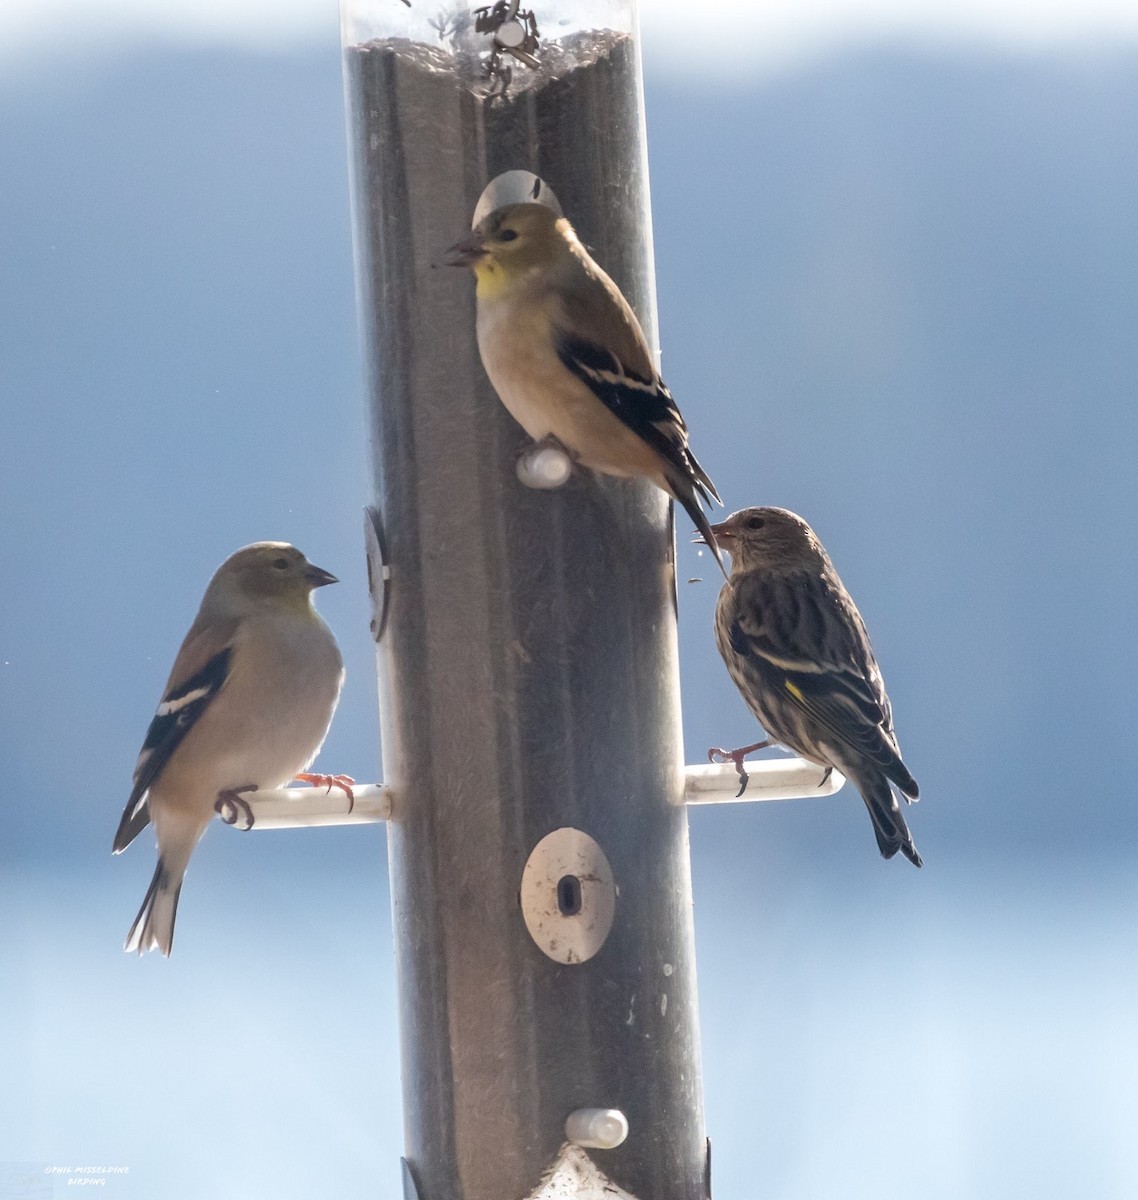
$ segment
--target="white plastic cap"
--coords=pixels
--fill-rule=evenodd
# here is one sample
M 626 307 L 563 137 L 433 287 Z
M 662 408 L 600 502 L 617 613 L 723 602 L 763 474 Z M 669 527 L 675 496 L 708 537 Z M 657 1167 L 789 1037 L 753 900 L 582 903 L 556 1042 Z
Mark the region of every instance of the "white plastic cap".
M 565 1129 L 567 1139 L 576 1145 L 587 1148 L 614 1149 L 625 1141 L 629 1132 L 629 1123 L 621 1110 L 609 1108 L 584 1108 L 573 1111 L 566 1120 Z
M 553 489 L 563 486 L 568 480 L 572 472 L 572 461 L 563 450 L 555 446 L 539 444 L 525 452 L 518 458 L 516 471 L 519 479 L 525 486 L 536 489 Z
M 556 195 L 547 183 L 534 173 L 519 168 L 500 173 L 484 189 L 477 203 L 472 220 L 472 228 L 476 227 L 491 212 L 510 204 L 534 202 L 543 204 L 550 208 L 560 217 L 564 215 Z
M 526 32 L 521 22 L 515 19 L 505 21 L 495 32 L 494 37 L 502 46 L 510 48 L 520 47 L 525 40 Z

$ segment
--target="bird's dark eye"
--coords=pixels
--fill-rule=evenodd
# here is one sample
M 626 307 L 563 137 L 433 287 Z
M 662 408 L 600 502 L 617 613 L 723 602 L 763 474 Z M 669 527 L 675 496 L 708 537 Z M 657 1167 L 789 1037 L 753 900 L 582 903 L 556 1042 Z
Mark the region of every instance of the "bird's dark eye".
M 752 530 L 757 530 L 762 528 L 765 523 L 765 519 L 760 516 L 751 516 L 746 523 L 748 528 Z
M 505 229 L 500 232 L 499 236 L 499 240 L 503 242 L 507 242 L 515 240 L 518 236 L 517 230 L 509 229 Z
M 290 566 L 288 559 L 282 557 L 275 560 L 271 564 L 274 569 L 285 570 Z

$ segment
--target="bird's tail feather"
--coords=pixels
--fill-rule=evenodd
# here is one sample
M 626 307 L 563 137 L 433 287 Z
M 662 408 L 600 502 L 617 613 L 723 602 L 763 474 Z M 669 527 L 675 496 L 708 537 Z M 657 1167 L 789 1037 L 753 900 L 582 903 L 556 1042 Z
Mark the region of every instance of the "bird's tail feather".
M 881 855 L 888 860 L 900 850 L 917 868 L 923 865 L 896 798 L 887 779 L 881 774 L 851 776 L 863 798 L 872 820 L 877 841 Z
M 886 769 L 888 776 L 904 795 L 908 803 L 919 800 L 919 789 L 916 781 L 903 762 L 899 758 Z
M 672 478 L 669 490 L 694 523 L 704 542 L 708 547 L 725 578 L 728 574 L 723 562 L 721 551 L 709 522 L 701 506 L 695 486 L 690 479 L 677 480 Z
M 696 488 L 709 503 L 713 500 L 722 506 L 722 500 L 714 484 L 692 453 L 689 446 L 687 450 L 687 457 Z
M 171 952 L 177 908 L 185 869 L 184 863 L 176 873 L 169 870 L 164 859 L 160 858 L 150 885 L 138 914 L 128 933 L 124 947 L 125 952 L 136 952 L 140 955 L 155 947 L 167 958 Z

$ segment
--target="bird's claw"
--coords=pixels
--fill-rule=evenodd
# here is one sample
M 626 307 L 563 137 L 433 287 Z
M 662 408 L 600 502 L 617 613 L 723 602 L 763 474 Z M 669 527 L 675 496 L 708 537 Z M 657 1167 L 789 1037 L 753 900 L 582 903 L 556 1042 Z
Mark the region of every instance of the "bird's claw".
M 733 763 L 741 781 L 740 789 L 735 798 L 741 798 L 746 790 L 749 782 L 749 776 L 744 767 L 744 760 L 747 755 L 756 751 L 767 748 L 774 744 L 770 738 L 759 742 L 733 750 L 727 750 L 717 747 L 709 748 L 708 755 L 710 762 L 719 765 L 724 765 L 729 762 Z
M 216 813 L 224 823 L 236 827 L 239 815 L 243 817 L 245 822 L 241 829 L 248 832 L 253 827 L 254 818 L 250 805 L 240 793 L 256 790 L 255 784 L 236 789 L 227 789 L 220 792 L 214 807 Z
M 743 765 L 745 755 L 754 747 L 748 747 L 732 751 L 717 747 L 712 747 L 708 752 L 709 761 L 717 765 L 725 765 L 729 762 L 733 763 L 740 779 L 740 788 L 735 798 L 741 798 L 749 784 L 749 776 Z
M 340 789 L 347 795 L 349 803 L 348 814 L 354 810 L 354 797 L 353 786 L 356 781 L 353 777 L 343 774 L 332 775 L 326 774 L 301 773 L 295 776 L 295 780 L 307 783 L 315 787 L 325 787 L 327 795 L 334 786 Z

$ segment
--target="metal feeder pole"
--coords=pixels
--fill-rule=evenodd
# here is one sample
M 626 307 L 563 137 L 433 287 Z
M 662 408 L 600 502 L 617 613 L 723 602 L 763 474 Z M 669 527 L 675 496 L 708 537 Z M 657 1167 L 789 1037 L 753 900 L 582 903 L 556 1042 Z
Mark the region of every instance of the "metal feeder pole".
M 515 468 L 528 440 L 492 393 L 476 348 L 473 279 L 441 264 L 446 248 L 467 231 L 484 188 L 505 171 L 529 171 L 536 191 L 548 188 L 633 304 L 653 345 L 656 329 L 640 70 L 633 0 L 556 0 L 522 12 L 515 1 L 476 12 L 388 0 L 343 0 L 343 21 L 359 301 L 368 372 L 375 493 L 368 534 L 380 690 L 384 783 L 390 798 L 389 854 L 396 943 L 406 1129 L 405 1193 L 421 1200 L 515 1200 L 544 1196 L 704 1200 L 710 1190 L 701 1091 L 687 816 L 684 801 L 672 529 L 669 504 L 653 486 L 578 473 L 555 491 L 524 486 Z

